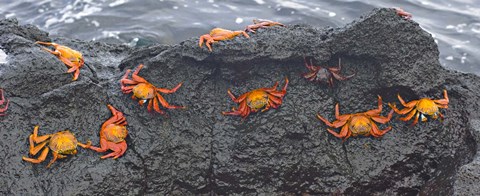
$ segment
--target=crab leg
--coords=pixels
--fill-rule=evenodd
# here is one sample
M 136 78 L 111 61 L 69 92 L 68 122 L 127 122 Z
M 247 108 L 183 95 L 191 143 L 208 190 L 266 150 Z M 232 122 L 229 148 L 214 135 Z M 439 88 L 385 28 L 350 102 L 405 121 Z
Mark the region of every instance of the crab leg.
M 33 134 L 31 135 L 33 140 L 35 143 L 39 143 L 44 141 L 50 138 L 52 135 L 50 134 L 42 136 L 38 136 L 38 132 L 39 126 L 37 126 L 39 125 L 35 126 Z
M 77 141 L 77 145 L 81 146 L 83 148 L 89 148 L 91 145 L 91 141 L 87 141 L 87 143 L 85 144 L 78 142 Z
M 388 104 L 397 114 L 401 114 L 402 115 L 406 114 L 411 111 L 414 107 L 413 107 L 407 108 L 409 107 L 404 108 L 401 110 L 398 109 L 395 105 L 395 104 L 388 103 Z
M 71 80 L 76 81 L 78 78 L 80 73 L 80 69 L 79 68 L 74 66 L 75 67 L 70 68 L 67 72 L 68 73 L 75 72 L 74 75 L 73 79 Z
M 337 72 L 341 71 L 341 58 L 339 58 L 338 65 L 338 67 L 333 67 L 327 68 L 332 72 Z
M 180 82 L 177 86 L 172 89 L 160 88 L 156 88 L 156 90 L 162 93 L 169 94 L 176 92 L 181 86 L 182 86 L 183 82 Z
M 202 46 L 204 42 L 204 40 L 207 40 L 206 44 L 205 44 L 208 48 L 211 53 L 212 49 L 210 45 L 210 42 L 213 42 L 213 38 L 208 34 L 204 34 L 206 35 L 202 35 L 199 40 L 199 47 L 203 47 Z
M 33 139 L 33 135 L 30 135 L 29 138 L 29 142 L 30 146 L 29 148 L 29 152 L 31 155 L 35 155 L 43 148 L 44 148 L 47 143 L 47 141 L 44 141 L 39 144 L 40 145 L 35 146 Z
M 108 150 L 108 145 L 107 145 L 108 143 L 106 139 L 102 138 L 100 140 L 100 148 L 98 147 L 93 146 L 89 146 L 88 148 L 97 152 L 104 152 Z
M 374 121 L 379 123 L 384 124 L 390 121 L 392 117 L 394 111 L 392 110 L 391 110 L 388 115 L 387 117 L 379 116 L 373 116 L 371 117 Z
M 404 107 L 412 108 L 413 107 L 417 104 L 418 100 L 412 101 L 408 103 L 407 103 L 403 100 L 399 94 L 397 96 L 399 100 Z
M 372 116 L 376 116 L 381 113 L 382 109 L 383 109 L 382 98 L 378 95 L 377 94 L 378 98 L 378 105 L 377 109 L 370 110 L 366 112 L 367 115 Z
M 248 107 L 246 103 L 247 102 L 241 102 L 239 108 L 237 109 L 233 108 L 231 112 L 222 112 L 223 115 L 239 115 L 243 117 L 247 112 L 248 114 L 247 109 L 248 111 Z
M 417 111 L 418 110 L 415 109 L 411 110 L 409 114 L 407 116 L 400 118 L 399 119 L 406 122 L 407 121 L 408 121 L 414 116 Z
M 339 108 L 339 104 L 337 103 L 335 107 L 335 116 L 337 120 L 342 121 L 347 121 L 350 116 L 351 115 L 340 115 Z
M 282 99 L 280 98 L 269 94 L 268 97 L 268 99 L 276 105 L 281 105 L 282 103 Z
M 333 135 L 338 138 L 345 138 L 348 134 L 349 136 L 349 131 L 350 133 L 348 126 L 343 126 L 340 132 L 341 133 L 336 133 L 336 132 L 332 130 L 327 128 L 327 131 L 331 133 Z
M 161 110 L 160 110 L 158 102 L 158 100 L 154 98 L 153 101 L 153 109 L 157 112 L 161 114 L 165 114 L 165 112 Z
M 392 127 L 390 126 L 383 130 L 379 130 L 378 126 L 374 123 L 372 123 L 372 136 L 377 137 L 383 136 L 386 133 L 392 129 Z
M 417 124 L 420 114 L 420 112 L 417 112 L 417 113 L 413 122 L 411 125 L 411 126 L 415 126 L 413 125 Z
M 244 101 L 248 94 L 249 93 L 246 93 L 237 98 L 235 98 L 235 97 L 231 92 L 229 88 L 227 91 L 227 92 L 230 97 L 235 103 L 239 103 Z
M 264 112 L 270 109 L 271 105 L 271 102 L 267 102 L 267 103 L 265 108 L 260 111 L 263 112 Z
M 344 80 L 346 80 L 356 75 L 355 73 L 351 75 L 347 76 L 343 76 L 334 72 L 331 72 L 332 74 L 335 78 L 335 79 L 343 81 Z
M 246 107 L 246 108 L 242 115 L 241 115 L 243 120 L 247 119 L 245 118 L 248 117 L 251 111 L 250 107 Z
M 313 60 L 311 59 L 310 58 L 310 63 L 309 65 L 306 59 L 306 57 L 304 57 L 305 66 L 306 66 L 309 71 L 314 72 L 315 72 L 315 75 L 318 70 L 313 64 Z
M 49 150 L 48 146 L 46 149 L 45 147 L 41 154 L 37 159 L 24 157 L 23 155 L 22 160 L 36 164 L 43 162 L 46 158 L 48 154 Z
M 332 123 L 328 121 L 328 120 L 324 118 L 319 114 L 317 114 L 317 118 L 319 119 L 327 125 L 327 126 L 335 128 L 338 128 L 346 124 L 347 120 L 336 120 Z
M 288 86 L 289 81 L 288 78 L 285 78 L 285 82 L 286 80 L 284 87 L 283 86 L 282 91 L 275 91 L 269 92 L 271 95 L 281 98 L 284 96 L 285 96 L 286 92 L 286 90 Z
M 48 169 L 57 159 L 58 158 L 64 158 L 67 156 L 60 155 L 56 152 L 52 151 L 53 158 L 49 163 L 47 166 Z
M 449 103 L 449 99 L 447 93 L 447 91 L 445 90 L 443 91 L 444 97 L 444 99 L 437 100 L 433 100 L 435 103 L 443 105 L 447 105 Z
M 441 120 L 444 120 L 444 115 L 439 112 L 438 115 L 440 116 Z
M 0 116 L 3 116 L 7 114 L 2 114 L 1 112 L 5 112 L 8 109 L 9 101 L 7 98 L 6 102 L 3 100 L 5 100 L 3 91 L 4 90 L 0 89 L 0 94 L 1 92 L 2 96 L 0 100 L 0 105 L 1 105 L 5 102 L 5 106 L 2 108 L 0 108 L 0 112 Z
M 171 109 L 184 109 L 187 107 L 185 106 L 177 106 L 171 105 L 158 93 L 157 92 L 155 97 L 157 97 L 160 102 L 161 105 L 166 108 Z
M 116 159 L 123 155 L 126 151 L 127 149 L 127 143 L 124 141 L 122 141 L 122 142 L 118 144 L 120 151 L 113 159 Z
M 108 105 L 107 106 L 110 110 L 113 116 L 103 123 L 102 128 L 103 130 L 107 125 L 112 124 L 116 124 L 120 125 L 125 126 L 127 125 L 125 117 L 124 117 L 122 112 L 120 112 L 113 107 L 114 106 Z
M 277 88 L 279 84 L 278 80 L 276 83 L 275 81 L 275 84 L 270 88 L 262 88 L 263 91 L 269 92 L 276 91 Z

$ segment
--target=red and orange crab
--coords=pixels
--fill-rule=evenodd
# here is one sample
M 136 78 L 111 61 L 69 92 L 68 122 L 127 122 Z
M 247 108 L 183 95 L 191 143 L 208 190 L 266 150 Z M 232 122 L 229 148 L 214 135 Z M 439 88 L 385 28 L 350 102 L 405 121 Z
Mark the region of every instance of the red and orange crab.
M 280 91 L 277 90 L 277 86 L 279 85 L 279 82 L 276 82 L 273 87 L 269 88 L 261 88 L 253 90 L 249 92 L 245 93 L 237 98 L 231 93 L 230 89 L 227 91 L 232 100 L 237 103 L 241 105 L 237 108 L 232 108 L 232 112 L 222 112 L 223 115 L 239 115 L 244 119 L 252 112 L 256 112 L 262 108 L 261 112 L 267 111 L 271 108 L 278 108 L 282 103 L 284 95 L 285 97 L 287 87 L 289 82 L 288 78 L 285 78 L 285 84 L 282 90 Z
M 0 107 L 0 116 L 3 116 L 7 114 L 5 113 L 8 108 L 9 102 L 9 100 L 4 98 L 4 94 L 5 94 L 3 90 L 4 89 L 0 89 L 0 106 L 4 105 L 2 109 L 2 107 Z
M 126 79 L 131 71 L 132 70 L 128 69 L 125 74 L 120 81 L 121 85 L 121 89 L 124 94 L 127 94 L 133 92 L 132 99 L 140 99 L 138 104 L 142 105 L 146 102 L 149 101 L 147 109 L 150 111 L 153 109 L 157 112 L 161 114 L 165 114 L 165 112 L 159 109 L 159 103 L 164 107 L 170 109 L 178 109 L 180 108 L 183 109 L 187 107 L 183 106 L 178 106 L 170 105 L 163 97 L 160 93 L 170 94 L 175 92 L 182 86 L 182 82 L 172 89 L 158 88 L 153 85 L 138 75 L 139 71 L 143 68 L 143 64 L 140 64 L 132 74 L 132 79 Z M 130 84 L 132 86 L 126 86 Z
M 80 73 L 80 68 L 83 67 L 84 63 L 83 57 L 81 53 L 68 47 L 54 43 L 37 41 L 36 43 L 39 44 L 49 46 L 53 46 L 55 50 L 51 50 L 47 48 L 41 48 L 44 50 L 56 56 L 69 68 L 67 72 L 67 73 L 71 73 L 74 72 L 74 74 L 73 81 L 77 80 Z
M 52 150 L 53 158 L 47 166 L 48 169 L 57 159 L 67 158 L 66 154 L 67 155 L 73 155 L 77 153 L 77 145 L 87 149 L 91 145 L 89 140 L 86 144 L 79 143 L 71 132 L 67 130 L 58 132 L 54 134 L 50 134 L 41 136 L 38 136 L 38 132 L 39 126 L 35 126 L 33 133 L 29 137 L 29 145 L 30 143 L 29 153 L 34 156 L 41 150 L 43 150 L 38 158 L 34 159 L 35 158 L 22 157 L 23 160 L 29 162 L 36 164 L 43 162 L 46 158 L 50 150 Z M 35 144 L 39 144 L 36 147 Z
M 443 91 L 444 99 L 434 100 L 427 98 L 423 98 L 418 100 L 414 100 L 407 103 L 402 99 L 400 95 L 397 95 L 400 102 L 405 108 L 400 110 L 396 108 L 395 104 L 389 103 L 389 106 L 397 113 L 402 115 L 409 114 L 406 116 L 399 119 L 401 120 L 407 122 L 415 116 L 415 118 L 411 126 L 417 124 L 419 117 L 423 123 L 429 119 L 426 117 L 431 116 L 435 121 L 439 116 L 443 121 L 444 117 L 439 110 L 439 108 L 448 108 L 449 99 L 446 90 Z
M 246 26 L 245 30 L 246 32 L 250 32 L 255 33 L 257 29 L 262 28 L 273 26 L 279 26 L 284 27 L 286 26 L 281 23 L 272 21 L 263 19 L 254 19 L 253 22 L 255 24 Z
M 317 114 L 317 118 L 324 122 L 328 126 L 334 128 L 338 128 L 342 127 L 340 133 L 338 133 L 332 130 L 327 128 L 327 131 L 334 135 L 334 136 L 342 139 L 342 137 L 344 142 L 351 136 L 359 136 L 357 135 L 380 137 L 386 133 L 391 130 L 392 127 L 390 126 L 383 130 L 379 129 L 375 122 L 379 123 L 384 124 L 390 121 L 393 114 L 393 110 L 391 110 L 387 117 L 380 116 L 382 109 L 382 98 L 378 95 L 378 108 L 361 113 L 349 114 L 345 114 L 341 115 L 339 111 L 339 104 L 337 103 L 335 107 L 335 114 L 336 120 L 331 123 L 327 119 L 323 118 L 320 114 Z
M 111 111 L 113 116 L 103 123 L 101 128 L 100 135 L 100 147 L 90 146 L 89 148 L 97 152 L 104 152 L 108 150 L 112 150 L 113 152 L 108 154 L 101 157 L 103 159 L 111 157 L 114 159 L 116 159 L 121 156 L 126 152 L 127 148 L 127 144 L 125 140 L 127 136 L 128 132 L 126 128 L 127 122 L 122 112 L 119 111 L 110 105 L 106 105 Z
M 402 8 L 394 8 L 396 11 L 397 15 L 398 15 L 408 20 L 410 20 L 412 18 L 412 14 L 403 10 Z
M 332 79 L 334 78 L 341 81 L 346 80 L 356 75 L 355 74 L 355 73 L 349 76 L 344 76 L 340 75 L 341 67 L 341 61 L 339 57 L 339 62 L 338 67 L 329 67 L 317 66 L 313 65 L 312 59 L 310 59 L 310 63 L 309 65 L 305 57 L 304 59 L 305 63 L 305 65 L 310 72 L 303 74 L 303 77 L 310 81 L 315 82 L 323 82 L 328 83 L 330 87 L 333 87 L 334 80 Z
M 199 40 L 199 45 L 201 48 L 203 44 L 206 39 L 205 45 L 208 47 L 209 51 L 212 51 L 211 44 L 216 42 L 219 41 L 232 39 L 237 36 L 241 34 L 242 34 L 247 38 L 249 38 L 249 35 L 244 31 L 232 31 L 220 28 L 215 28 L 211 30 L 209 34 L 202 35 Z

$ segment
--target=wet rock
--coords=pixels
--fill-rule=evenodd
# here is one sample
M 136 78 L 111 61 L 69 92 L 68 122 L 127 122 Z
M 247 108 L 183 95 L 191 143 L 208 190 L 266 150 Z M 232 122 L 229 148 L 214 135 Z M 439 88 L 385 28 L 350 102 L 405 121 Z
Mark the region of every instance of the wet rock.
M 11 103 L 7 116 L 0 118 L 0 156 L 4 161 L 0 162 L 1 194 L 24 194 L 28 193 L 51 194 L 158 194 L 182 195 L 197 194 L 332 194 L 402 195 L 417 194 L 436 195 L 469 193 L 462 183 L 476 178 L 469 178 L 470 168 L 479 173 L 476 167 L 462 166 L 472 161 L 477 149 L 474 122 L 478 121 L 480 78 L 470 74 L 463 74 L 443 69 L 438 62 L 438 50 L 433 38 L 413 21 L 401 19 L 392 9 L 378 9 L 342 28 L 316 28 L 306 25 L 290 25 L 286 28 L 276 27 L 259 30 L 248 39 L 241 37 L 213 44 L 213 52 L 198 47 L 198 38 L 193 38 L 172 46 L 158 45 L 137 49 L 124 46 L 53 37 L 31 26 L 19 26 L 15 20 L 0 20 L 0 44 L 8 56 L 6 65 L 0 66 L 0 88 L 4 88 Z M 396 96 L 399 92 L 407 101 L 426 96 L 441 99 L 443 88 L 448 90 L 450 101 L 449 108 L 444 110 L 445 120 L 420 123 L 414 127 L 395 119 L 389 124 L 394 128 L 382 138 L 360 137 L 350 139 L 344 143 L 327 132 L 326 126 L 314 117 L 317 112 L 333 121 L 335 103 L 340 103 L 341 113 L 357 113 L 377 107 L 376 96 L 381 95 L 384 101 L 383 116 L 389 112 L 386 102 L 398 102 Z M 34 165 L 21 160 L 28 152 L 28 136 L 38 123 L 41 135 L 70 128 L 81 142 L 90 140 L 97 146 L 100 126 L 111 115 L 105 104 L 111 104 L 124 113 L 129 124 L 128 149 L 124 156 L 116 160 L 100 160 L 100 154 L 82 148 L 77 155 L 57 162 L 48 170 L 45 163 Z M 119 81 L 126 69 L 133 69 L 140 63 L 146 64 L 139 74 L 158 87 L 172 88 L 181 81 L 185 83 L 176 93 L 163 95 L 170 104 L 188 106 L 186 110 L 167 110 L 167 117 L 148 112 L 120 91 Z M 229 88 L 236 96 L 253 89 L 272 86 L 278 80 L 282 85 L 286 76 L 290 82 L 284 102 L 280 108 L 261 113 L 252 114 L 243 122 L 240 117 L 222 116 L 221 112 L 236 106 L 226 94 Z M 337 82 L 333 89 L 306 81 L 300 75 L 307 71 L 303 63 L 303 56 L 315 57 L 315 64 L 336 65 L 340 57 L 344 65 L 343 74 L 357 73 L 355 77 L 347 81 Z M 65 66 L 55 57 L 41 50 L 40 46 L 33 44 L 36 40 L 57 42 L 82 52 L 88 65 L 82 69 L 78 81 L 72 82 Z

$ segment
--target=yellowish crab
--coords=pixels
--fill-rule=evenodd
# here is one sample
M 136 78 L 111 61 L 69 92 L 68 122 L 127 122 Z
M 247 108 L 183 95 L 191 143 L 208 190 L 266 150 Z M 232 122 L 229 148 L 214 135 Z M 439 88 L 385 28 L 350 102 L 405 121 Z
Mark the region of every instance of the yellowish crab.
M 206 39 L 205 45 L 208 47 L 209 51 L 212 51 L 211 44 L 219 41 L 232 39 L 237 36 L 241 34 L 242 34 L 247 38 L 249 38 L 249 35 L 244 31 L 233 31 L 220 28 L 215 28 L 211 30 L 209 34 L 202 35 L 199 40 L 199 45 L 201 48 L 203 44 Z
M 418 123 L 419 117 L 423 123 L 428 120 L 427 116 L 432 116 L 432 119 L 435 120 L 439 117 L 443 120 L 444 116 L 442 114 L 439 110 L 439 108 L 448 108 L 449 99 L 446 90 L 443 91 L 444 98 L 437 100 L 433 100 L 429 98 L 423 98 L 418 100 L 414 100 L 406 103 L 399 94 L 398 97 L 400 102 L 405 108 L 400 110 L 396 108 L 395 104 L 388 103 L 389 105 L 395 112 L 399 114 L 404 115 L 408 113 L 405 117 L 400 118 L 400 120 L 407 122 L 415 116 L 415 118 L 411 126 L 413 126 Z
M 69 68 L 67 72 L 67 73 L 71 73 L 74 72 L 74 74 L 73 81 L 77 80 L 80 73 L 80 68 L 83 67 L 84 63 L 83 57 L 81 53 L 68 47 L 54 43 L 37 41 L 36 43 L 39 44 L 47 46 L 53 46 L 55 50 L 51 50 L 47 48 L 41 48 L 44 50 L 56 56 Z
M 35 126 L 33 133 L 29 137 L 30 148 L 29 149 L 29 153 L 34 156 L 41 150 L 43 150 L 38 158 L 34 158 L 22 157 L 23 160 L 29 162 L 36 164 L 43 162 L 46 158 L 50 150 L 52 150 L 53 158 L 47 166 L 48 169 L 57 159 L 67 158 L 66 154 L 67 155 L 72 155 L 77 153 L 77 145 L 85 148 L 89 148 L 91 144 L 90 140 L 85 144 L 80 143 L 71 132 L 67 130 L 58 132 L 54 134 L 50 134 L 41 136 L 38 136 L 38 132 L 39 126 Z M 34 145 L 37 144 L 37 146 Z

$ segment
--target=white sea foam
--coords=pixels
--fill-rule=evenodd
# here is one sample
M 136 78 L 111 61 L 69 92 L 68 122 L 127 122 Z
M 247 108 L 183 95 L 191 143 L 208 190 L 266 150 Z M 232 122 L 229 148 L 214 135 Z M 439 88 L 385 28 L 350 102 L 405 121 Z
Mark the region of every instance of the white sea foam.
M 113 7 L 124 4 L 128 2 L 128 0 L 117 0 L 111 3 L 109 3 L 109 7 Z
M 58 18 L 56 13 L 53 17 L 47 19 L 45 22 L 45 27 L 47 28 L 54 24 L 59 23 L 72 23 L 86 16 L 88 16 L 98 12 L 102 11 L 101 4 L 99 3 L 95 3 L 91 0 L 77 0 L 72 4 L 68 5 L 59 11 L 60 17 L 59 16 Z
M 8 61 L 6 61 L 7 56 L 5 52 L 4 51 L 0 49 L 0 64 L 4 64 Z

